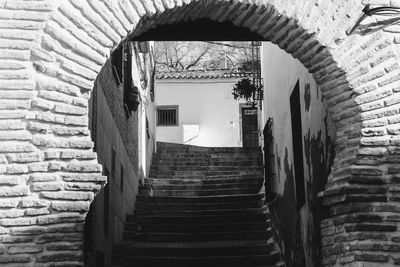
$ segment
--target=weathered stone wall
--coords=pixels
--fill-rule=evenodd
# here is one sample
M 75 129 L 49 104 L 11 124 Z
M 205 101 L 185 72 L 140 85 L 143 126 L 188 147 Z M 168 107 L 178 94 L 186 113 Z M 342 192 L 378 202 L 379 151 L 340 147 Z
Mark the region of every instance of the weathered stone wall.
M 398 167 L 400 110 L 398 83 L 399 78 L 397 25 L 378 29 L 374 32 L 346 36 L 344 32 L 355 24 L 365 3 L 399 4 L 397 0 L 367 1 L 351 0 L 325 1 L 316 0 L 296 1 L 262 1 L 258 2 L 191 0 L 162 1 L 158 0 L 72 0 L 44 1 L 0 0 L 0 120 L 0 174 L 1 217 L 0 228 L 3 253 L 0 257 L 2 263 L 19 262 L 26 265 L 30 262 L 45 266 L 52 265 L 81 263 L 82 225 L 88 206 L 105 181 L 93 152 L 88 130 L 87 100 L 96 77 L 112 49 L 128 36 L 133 37 L 159 24 L 203 18 L 219 21 L 232 21 L 235 25 L 248 28 L 276 44 L 300 60 L 313 76 L 320 87 L 336 126 L 336 158 L 322 199 L 327 211 L 327 217 L 322 224 L 323 264 L 356 266 L 354 262 L 365 262 L 367 267 L 400 264 L 398 189 L 400 171 Z
M 138 159 L 138 124 L 137 113 L 134 113 L 132 117 L 126 118 L 123 106 L 123 84 L 117 85 L 111 69 L 111 63 L 109 59 L 99 74 L 95 82 L 96 98 L 96 115 L 90 118 L 90 122 L 95 119 L 96 121 L 96 151 L 99 162 L 108 173 L 108 195 L 106 199 L 104 189 L 96 197 L 95 205 L 93 206 L 94 212 L 93 236 L 94 240 L 94 250 L 89 252 L 93 258 L 101 252 L 104 257 L 104 262 L 105 266 L 111 266 L 111 255 L 113 246 L 122 240 L 122 235 L 127 214 L 132 214 L 139 183 L 137 157 Z M 115 173 L 112 175 L 112 148 L 115 152 Z M 93 107 L 94 98 L 92 96 L 89 107 Z M 105 225 L 106 214 L 107 216 L 108 225 Z M 93 108 L 89 114 L 93 116 Z M 93 130 L 93 122 L 89 128 Z M 123 172 L 123 178 L 121 178 L 121 172 Z M 101 260 L 96 257 L 97 261 Z M 104 209 L 108 209 L 107 213 Z

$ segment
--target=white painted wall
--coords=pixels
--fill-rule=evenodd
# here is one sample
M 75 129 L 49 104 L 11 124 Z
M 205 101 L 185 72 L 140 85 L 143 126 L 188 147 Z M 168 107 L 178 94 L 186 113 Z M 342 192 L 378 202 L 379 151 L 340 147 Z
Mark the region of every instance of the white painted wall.
M 274 138 L 273 151 L 275 156 L 274 165 L 276 175 L 273 190 L 278 196 L 277 206 L 283 201 L 287 210 L 280 213 L 287 213 L 286 218 L 291 218 L 292 222 L 284 221 L 286 228 L 296 228 L 296 215 L 300 215 L 302 240 L 305 252 L 306 266 L 316 266 L 310 248 L 316 244 L 309 238 L 317 227 L 313 222 L 313 216 L 310 201 L 315 201 L 316 196 L 310 200 L 310 195 L 315 193 L 314 185 L 318 184 L 318 179 L 325 179 L 318 173 L 314 173 L 314 170 L 329 169 L 328 163 L 325 167 L 322 159 L 333 157 L 325 146 L 328 140 L 335 140 L 335 129 L 319 88 L 313 77 L 299 61 L 272 43 L 264 42 L 262 46 L 262 75 L 264 82 L 264 110 L 263 119 L 265 124 L 269 117 L 273 118 L 273 134 Z M 299 81 L 300 91 L 300 100 L 302 128 L 303 161 L 306 196 L 306 203 L 298 212 L 295 206 L 295 197 L 289 187 L 295 187 L 294 181 L 288 180 L 291 171 L 294 175 L 294 165 L 291 116 L 290 107 L 290 96 L 298 80 Z M 311 142 L 314 149 L 304 145 Z M 283 215 L 279 220 L 283 221 Z
M 183 144 L 183 125 L 199 125 L 199 136 L 192 140 L 191 144 L 203 146 L 208 146 L 233 147 L 242 145 L 241 138 L 240 113 L 239 104 L 244 102 L 234 100 L 231 90 L 238 79 L 217 79 L 157 80 L 156 83 L 156 105 L 179 105 L 179 126 L 157 126 L 157 141 L 179 143 Z M 194 127 L 185 127 L 191 131 Z

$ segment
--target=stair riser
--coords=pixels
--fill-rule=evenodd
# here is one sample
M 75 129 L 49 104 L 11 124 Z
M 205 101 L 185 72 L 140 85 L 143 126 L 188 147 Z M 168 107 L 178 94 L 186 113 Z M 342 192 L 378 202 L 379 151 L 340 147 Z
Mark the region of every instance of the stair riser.
M 262 181 L 257 181 L 257 183 L 233 183 L 231 184 L 227 183 L 223 184 L 205 185 L 171 185 L 149 184 L 145 184 L 149 186 L 154 190 L 166 190 L 173 191 L 178 190 L 193 191 L 208 190 L 229 189 L 233 190 L 240 189 L 260 189 L 261 185 L 262 185 Z
M 264 194 L 259 194 L 255 195 L 245 195 L 223 196 L 212 196 L 197 198 L 199 197 L 159 197 L 155 196 L 151 197 L 149 196 L 145 196 L 137 195 L 137 201 L 151 203 L 162 203 L 169 204 L 173 203 L 178 204 L 183 203 L 187 204 L 222 203 L 239 202 L 254 201 L 258 201 L 264 198 Z
M 153 195 L 156 196 L 191 196 L 189 197 L 196 196 L 211 196 L 222 195 L 243 194 L 256 194 L 259 192 L 260 188 L 247 188 L 249 189 L 243 188 L 245 189 L 232 189 L 210 190 L 194 191 L 182 190 L 177 190 L 173 191 L 169 190 L 153 190 Z
M 193 170 L 183 171 L 175 170 L 177 171 L 172 170 L 154 171 L 150 171 L 149 176 L 150 178 L 154 178 L 170 176 L 183 177 L 181 178 L 188 177 L 197 177 L 214 176 L 225 175 L 234 176 L 251 175 L 255 175 L 253 176 L 258 177 L 262 176 L 263 172 L 261 169 L 253 169 L 251 170 L 236 170 L 214 171 L 201 171 Z
M 135 210 L 135 215 L 138 216 L 144 215 L 147 216 L 177 216 L 181 217 L 204 216 L 220 216 L 218 215 L 235 216 L 233 215 L 242 216 L 259 214 L 263 214 L 265 211 L 262 209 L 253 208 L 253 209 L 236 210 L 236 209 L 232 210 L 228 210 L 202 211 L 191 212 L 185 211 L 178 211 L 172 212 L 174 211 L 148 210 Z
M 246 223 L 234 224 L 192 224 L 188 225 L 166 224 L 162 225 L 160 224 L 156 225 L 150 224 L 137 225 L 139 224 L 130 223 L 126 224 L 125 229 L 126 231 L 139 232 L 160 232 L 183 233 L 193 233 L 212 232 L 235 231 L 246 231 L 244 230 L 253 231 L 269 231 L 270 222 L 256 222 L 252 223 L 244 222 Z
M 262 221 L 263 222 L 267 221 L 267 214 L 258 214 L 260 215 L 236 216 L 211 216 L 175 217 L 139 216 L 139 217 L 131 215 L 127 216 L 127 221 L 139 224 L 192 224 L 199 223 L 203 224 L 224 223 L 229 223 L 252 222 L 258 222 Z
M 199 171 L 230 171 L 234 170 L 236 171 L 257 170 L 262 170 L 263 166 L 256 165 L 238 166 L 229 166 L 231 165 L 223 166 L 174 166 L 170 166 L 162 164 L 158 165 L 152 165 L 150 169 L 150 171 Z
M 259 178 L 243 177 L 235 177 L 233 178 L 218 178 L 198 179 L 194 179 L 196 178 L 190 179 L 153 179 L 149 178 L 145 179 L 145 183 L 151 185 L 190 185 L 195 186 L 204 185 L 227 184 L 244 183 L 248 183 L 252 184 L 257 183 L 263 183 L 264 180 Z
M 261 208 L 264 202 L 260 200 L 260 201 L 243 202 L 223 203 L 218 203 L 196 204 L 176 204 L 154 203 L 140 202 L 136 202 L 135 206 L 135 210 L 155 210 L 178 211 L 197 211 L 208 210 L 227 209 L 231 209 L 238 208 L 236 209 L 253 208 Z
M 131 240 L 149 242 L 195 242 L 214 241 L 218 241 L 225 240 L 223 241 L 238 240 L 265 240 L 271 237 L 271 234 L 268 232 L 242 232 L 220 233 L 222 232 L 214 233 L 186 234 L 169 233 L 171 234 L 146 233 L 124 232 L 123 236 L 124 240 Z
M 258 167 L 263 166 L 263 162 L 260 160 L 245 161 L 241 160 L 242 161 L 236 161 L 231 159 L 226 161 L 216 161 L 218 160 L 213 161 L 209 160 L 205 161 L 195 161 L 197 160 L 189 161 L 187 160 L 177 161 L 173 159 L 169 160 L 168 159 L 160 160 L 154 159 L 152 163 L 152 166 L 157 166 L 180 167 L 220 167 L 235 166 L 248 167 L 246 166 Z
M 118 248 L 119 255 L 150 257 L 200 257 L 206 255 L 209 257 L 216 256 L 225 256 L 225 257 L 241 255 L 260 255 L 267 254 L 274 248 L 270 246 L 246 247 L 239 247 L 217 248 L 186 249 L 178 248 L 132 248 Z

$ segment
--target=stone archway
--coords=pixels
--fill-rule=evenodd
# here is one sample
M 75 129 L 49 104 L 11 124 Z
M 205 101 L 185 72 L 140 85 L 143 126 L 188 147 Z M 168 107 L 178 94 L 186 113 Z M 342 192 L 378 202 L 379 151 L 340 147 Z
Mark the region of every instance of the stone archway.
M 79 263 L 82 259 L 80 250 L 68 250 L 68 244 L 79 245 L 82 240 L 82 224 L 89 204 L 105 182 L 94 153 L 87 128 L 88 112 L 87 101 L 95 79 L 113 48 L 127 38 L 133 38 L 158 25 L 205 18 L 220 22 L 231 21 L 237 26 L 247 28 L 279 46 L 302 62 L 314 76 L 322 91 L 336 124 L 337 134 L 336 158 L 326 189 L 321 195 L 326 208 L 327 219 L 322 222 L 323 265 L 350 264 L 354 262 L 374 262 L 380 266 L 400 261 L 397 231 L 399 216 L 397 183 L 400 176 L 400 169 L 396 166 L 399 156 L 400 113 L 398 80 L 399 72 L 396 48 L 397 38 L 382 30 L 366 36 L 346 36 L 344 32 L 352 26 L 361 14 L 362 6 L 360 1 L 283 1 L 276 3 L 271 1 L 143 0 L 95 1 L 70 0 L 65 1 L 2 1 L 0 5 L 3 20 L 0 47 L 1 66 L 0 75 L 0 135 L 1 207 L 0 232 L 5 253 L 0 259 L 4 263 L 18 262 L 47 263 L 62 259 Z M 66 241 L 66 246 L 57 246 L 57 252 L 50 252 L 50 241 Z M 18 247 L 20 240 L 31 244 Z

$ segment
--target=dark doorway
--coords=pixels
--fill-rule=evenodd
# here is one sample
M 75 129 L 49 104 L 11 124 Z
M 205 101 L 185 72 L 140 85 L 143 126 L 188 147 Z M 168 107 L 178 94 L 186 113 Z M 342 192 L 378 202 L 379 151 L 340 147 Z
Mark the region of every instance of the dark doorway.
M 193 21 L 181 22 L 172 24 L 162 25 L 142 33 L 133 39 L 140 41 L 152 40 L 155 41 L 197 41 L 202 40 L 225 41 L 260 41 L 264 39 L 258 34 L 253 32 L 246 28 L 235 26 L 231 21 L 221 22 L 217 22 L 207 19 L 198 19 Z
M 243 147 L 257 147 L 259 146 L 258 139 L 258 121 L 257 108 L 255 107 L 243 107 L 242 110 L 242 123 L 243 143 Z
M 300 104 L 300 98 L 299 81 L 297 81 L 296 85 L 290 97 L 290 104 L 291 116 L 292 130 L 293 150 L 294 160 L 295 178 L 296 196 L 297 208 L 300 209 L 305 203 L 305 194 L 304 175 L 303 158 L 302 135 L 301 111 Z

